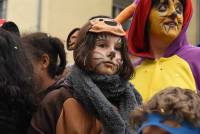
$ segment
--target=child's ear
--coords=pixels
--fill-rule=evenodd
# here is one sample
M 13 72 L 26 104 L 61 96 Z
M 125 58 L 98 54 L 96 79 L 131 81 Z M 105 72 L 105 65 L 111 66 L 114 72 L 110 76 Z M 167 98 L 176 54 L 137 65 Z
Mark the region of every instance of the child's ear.
M 48 53 L 47 55 L 46 53 L 42 55 L 41 59 L 42 69 L 47 69 L 49 65 L 50 61 L 50 59 L 48 55 Z

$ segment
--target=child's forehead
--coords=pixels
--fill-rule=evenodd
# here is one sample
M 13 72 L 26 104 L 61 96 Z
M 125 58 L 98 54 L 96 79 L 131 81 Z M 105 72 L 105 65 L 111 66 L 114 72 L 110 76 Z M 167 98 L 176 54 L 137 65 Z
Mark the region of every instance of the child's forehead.
M 119 36 L 113 35 L 109 33 L 100 33 L 97 35 L 97 39 L 104 39 L 113 38 L 117 38 L 121 39 L 121 37 Z
M 97 36 L 96 41 L 106 41 L 111 42 L 122 43 L 122 37 L 117 36 L 110 34 L 100 34 L 98 35 Z

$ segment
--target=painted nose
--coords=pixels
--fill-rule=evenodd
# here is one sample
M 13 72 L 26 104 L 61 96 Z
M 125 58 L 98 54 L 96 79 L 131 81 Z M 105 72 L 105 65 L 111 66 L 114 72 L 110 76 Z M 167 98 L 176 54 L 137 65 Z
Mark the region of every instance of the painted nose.
M 177 12 L 174 11 L 170 16 L 170 18 L 174 20 L 174 18 L 175 20 L 177 16 Z
M 110 57 L 111 61 L 114 57 L 115 59 L 116 53 L 114 51 L 111 51 L 108 56 L 109 57 Z

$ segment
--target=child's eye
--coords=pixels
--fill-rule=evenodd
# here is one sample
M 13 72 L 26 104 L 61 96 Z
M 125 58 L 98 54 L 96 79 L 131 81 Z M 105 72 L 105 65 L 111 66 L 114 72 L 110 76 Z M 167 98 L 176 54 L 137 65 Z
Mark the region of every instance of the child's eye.
M 107 46 L 104 44 L 98 44 L 97 47 L 104 48 Z

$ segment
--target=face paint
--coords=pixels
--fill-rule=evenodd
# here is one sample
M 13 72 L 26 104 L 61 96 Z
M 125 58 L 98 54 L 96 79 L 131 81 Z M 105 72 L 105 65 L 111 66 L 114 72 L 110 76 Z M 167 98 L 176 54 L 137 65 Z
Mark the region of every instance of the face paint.
M 120 51 L 122 47 L 122 42 L 120 37 L 112 35 L 102 34 L 97 37 L 94 50 L 92 52 L 91 61 L 91 65 L 92 69 L 95 73 L 100 74 L 112 75 L 117 73 L 118 72 L 121 65 L 122 64 L 121 59 L 121 53 Z
M 183 4 L 179 1 L 181 0 L 160 0 L 160 3 L 157 5 L 152 7 L 149 17 L 150 28 L 150 32 L 149 34 L 153 35 L 164 40 L 164 41 L 171 42 L 178 36 L 182 29 L 183 21 Z

